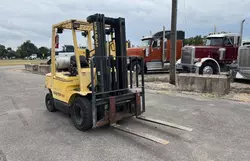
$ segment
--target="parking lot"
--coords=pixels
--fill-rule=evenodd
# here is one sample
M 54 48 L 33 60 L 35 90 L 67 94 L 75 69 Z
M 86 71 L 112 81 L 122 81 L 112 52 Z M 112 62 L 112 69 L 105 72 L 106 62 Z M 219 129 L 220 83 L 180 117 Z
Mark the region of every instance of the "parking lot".
M 44 87 L 44 76 L 21 71 L 23 66 L 14 67 L 0 67 L 0 161 L 39 161 L 43 160 L 50 161 L 62 160 L 83 161 L 113 161 L 134 161 L 138 160 L 161 161 L 169 160 L 174 161 L 207 161 L 228 160 L 247 161 L 250 157 L 250 105 L 246 103 L 226 100 L 204 98 L 197 96 L 193 97 L 177 96 L 169 94 L 160 94 L 151 90 L 146 92 L 146 114 L 144 115 L 193 128 L 193 132 L 187 132 L 143 122 L 135 119 L 128 120 L 120 122 L 122 125 L 163 138 L 169 141 L 169 144 L 163 145 L 156 143 L 119 131 L 110 127 L 103 127 L 85 132 L 81 132 L 75 129 L 69 117 L 59 112 L 53 113 L 48 112 L 45 107 L 44 97 L 47 91 Z

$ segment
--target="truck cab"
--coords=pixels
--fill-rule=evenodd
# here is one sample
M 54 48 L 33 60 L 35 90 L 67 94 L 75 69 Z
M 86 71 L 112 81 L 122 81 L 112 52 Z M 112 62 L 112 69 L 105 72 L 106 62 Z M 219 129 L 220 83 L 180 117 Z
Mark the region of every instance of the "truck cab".
M 128 48 L 127 51 L 128 56 L 139 56 L 144 58 L 144 71 L 146 72 L 150 70 L 152 71 L 155 70 L 165 70 L 169 69 L 170 55 L 170 31 L 166 31 L 165 34 L 165 38 L 163 38 L 163 31 L 155 33 L 153 36 L 147 36 L 142 38 L 140 46 L 135 48 Z M 177 34 L 177 50 L 176 55 L 177 61 L 181 56 L 181 50 L 183 46 L 184 32 L 185 31 L 178 31 Z M 135 68 L 133 60 L 132 63 L 128 65 L 131 66 L 134 70 Z M 140 71 L 141 67 L 139 67 Z
M 188 45 L 183 47 L 182 50 L 182 55 L 181 59 L 177 61 L 177 64 L 181 65 L 182 69 L 189 72 L 195 72 L 201 74 L 219 74 L 221 70 L 227 70 L 227 66 L 237 59 L 238 48 L 240 45 L 240 34 L 234 33 L 226 33 L 222 32 L 224 33 L 210 34 L 204 39 L 204 44 L 200 46 Z

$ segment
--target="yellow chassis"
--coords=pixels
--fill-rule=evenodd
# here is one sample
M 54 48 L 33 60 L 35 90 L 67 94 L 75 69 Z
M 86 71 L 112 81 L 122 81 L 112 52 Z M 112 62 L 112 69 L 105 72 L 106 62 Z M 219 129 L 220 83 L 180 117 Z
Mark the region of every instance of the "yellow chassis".
M 83 68 L 81 69 L 80 64 L 79 55 L 85 54 L 85 49 L 81 49 L 77 47 L 78 45 L 76 35 L 76 31 L 88 31 L 88 34 L 92 31 L 93 26 L 87 22 L 78 20 L 69 20 L 53 25 L 52 30 L 52 42 L 51 47 L 52 45 L 51 58 L 51 73 L 46 74 L 46 76 L 45 87 L 49 89 L 55 99 L 59 100 L 68 104 L 70 104 L 74 97 L 78 94 L 84 96 L 85 96 L 91 93 L 91 91 L 86 87 L 90 84 L 91 80 L 91 77 L 90 68 Z M 56 29 L 58 29 L 59 28 L 72 30 L 72 34 L 73 38 L 75 55 L 76 56 L 77 68 L 81 70 L 77 76 L 68 76 L 69 72 L 56 72 L 55 59 L 55 43 Z M 88 35 L 88 50 L 92 50 L 91 34 L 89 34 Z M 76 28 L 73 27 L 73 24 L 78 24 L 78 27 Z M 94 54 L 92 52 L 90 56 Z
M 91 37 L 92 39 L 90 32 L 93 31 L 93 24 L 91 24 L 85 21 L 76 20 L 70 19 L 72 20 L 67 20 L 52 26 L 52 45 L 51 43 L 52 48 L 51 55 L 51 73 L 46 74 L 46 88 L 48 88 L 52 93 L 54 98 L 59 100 L 68 104 L 70 104 L 73 99 L 77 93 L 78 94 L 84 96 L 85 96 L 92 93 L 91 92 L 87 87 L 90 83 L 91 81 L 91 77 L 90 68 L 83 68 L 81 69 L 80 66 L 79 55 L 85 55 L 86 57 L 86 51 L 85 49 L 81 49 L 77 47 L 78 45 L 76 35 L 76 31 L 86 31 L 90 34 L 87 35 L 88 48 L 91 52 L 92 48 L 93 50 L 92 46 Z M 67 77 L 68 73 L 56 72 L 55 59 L 55 45 L 56 29 L 58 29 L 59 28 L 64 29 L 68 29 L 72 31 L 75 55 L 76 56 L 77 68 L 81 70 L 79 75 L 75 76 L 68 76 Z M 110 47 L 110 54 L 114 56 L 115 54 L 115 42 L 113 41 L 106 45 Z M 78 24 L 78 28 L 73 28 L 73 24 Z M 92 51 L 89 56 L 91 56 L 96 52 Z M 127 43 L 127 48 L 128 46 L 128 41 Z

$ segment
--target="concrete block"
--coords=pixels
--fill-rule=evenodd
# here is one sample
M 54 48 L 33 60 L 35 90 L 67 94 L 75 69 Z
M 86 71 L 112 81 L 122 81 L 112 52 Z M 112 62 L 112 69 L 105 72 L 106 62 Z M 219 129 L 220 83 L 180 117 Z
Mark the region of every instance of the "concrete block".
M 25 64 L 25 70 L 33 72 L 34 71 L 38 71 L 38 65 L 32 64 Z
M 33 71 L 38 71 L 38 65 L 33 65 Z
M 25 64 L 25 70 L 30 71 L 31 71 L 31 65 L 29 64 Z
M 189 74 L 183 73 L 177 75 L 177 86 L 179 90 L 190 91 L 192 91 L 204 93 L 213 93 L 219 95 L 224 95 L 229 93 L 230 91 L 230 77 L 229 77 L 225 75 L 203 75 L 193 74 L 187 73 Z
M 38 71 L 40 74 L 44 74 L 44 75 L 51 72 L 51 70 L 50 65 L 39 65 L 38 67 Z
M 40 65 L 49 65 L 46 63 L 40 63 Z

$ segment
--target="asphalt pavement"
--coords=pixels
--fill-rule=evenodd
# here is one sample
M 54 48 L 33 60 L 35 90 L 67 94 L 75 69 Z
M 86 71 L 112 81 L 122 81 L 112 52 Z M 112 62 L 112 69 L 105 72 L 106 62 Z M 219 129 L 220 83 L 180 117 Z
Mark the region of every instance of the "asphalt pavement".
M 196 96 L 192 97 L 176 96 L 168 94 L 159 94 L 152 92 L 146 92 L 146 116 L 174 123 L 193 128 L 193 132 L 188 132 L 166 127 L 156 125 L 133 119 L 120 122 L 120 124 L 143 132 L 160 137 L 169 141 L 169 144 L 163 145 L 119 131 L 110 127 L 104 127 L 84 132 L 76 130 L 68 116 L 61 113 L 62 112 L 51 113 L 46 110 L 45 105 L 44 98 L 47 91 L 44 87 L 44 76 L 21 71 L 22 66 L 17 67 L 8 67 L 0 68 L 0 161 L 89 161 L 176 161 L 246 161 L 250 160 L 250 105 L 245 103 L 215 99 L 207 99 Z

